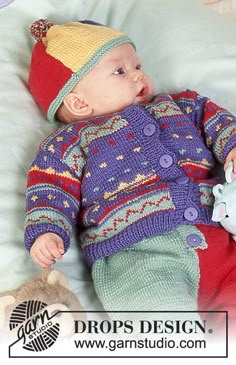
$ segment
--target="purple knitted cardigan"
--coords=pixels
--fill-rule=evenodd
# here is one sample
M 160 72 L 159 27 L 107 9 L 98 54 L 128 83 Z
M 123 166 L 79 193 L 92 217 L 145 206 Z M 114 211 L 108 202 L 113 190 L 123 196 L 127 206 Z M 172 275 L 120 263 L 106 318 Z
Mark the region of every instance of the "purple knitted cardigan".
M 38 235 L 48 232 L 54 232 L 62 237 L 66 251 L 69 246 L 73 227 L 78 226 L 79 237 L 86 260 L 90 266 L 98 259 L 119 251 L 150 236 L 163 233 L 174 229 L 181 224 L 199 224 L 216 225 L 211 220 L 213 199 L 212 188 L 216 181 L 212 176 L 211 171 L 217 160 L 223 163 L 228 153 L 236 144 L 236 119 L 230 113 L 216 105 L 210 100 L 189 90 L 173 95 L 159 95 L 148 105 L 131 106 L 120 113 L 83 122 L 76 122 L 58 129 L 43 141 L 29 171 L 27 190 L 27 203 L 25 221 L 25 244 L 28 251 Z

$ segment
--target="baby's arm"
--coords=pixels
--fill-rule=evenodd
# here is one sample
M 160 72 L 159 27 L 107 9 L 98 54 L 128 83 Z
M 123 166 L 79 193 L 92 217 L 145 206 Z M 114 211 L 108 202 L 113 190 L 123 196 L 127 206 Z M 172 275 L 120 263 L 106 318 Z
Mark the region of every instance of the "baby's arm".
M 224 168 L 227 168 L 229 161 L 233 161 L 234 165 L 234 172 L 236 169 L 236 152 L 235 148 L 236 144 L 236 117 L 230 112 L 214 103 L 213 101 L 206 97 L 202 96 L 191 90 L 187 90 L 171 96 L 175 102 L 186 115 L 190 118 L 201 133 L 202 136 L 205 141 L 207 147 L 211 150 L 218 161 L 224 164 Z
M 47 268 L 51 266 L 51 265 L 55 263 L 55 260 L 59 260 L 62 259 L 62 255 L 64 254 L 64 246 L 63 241 L 60 236 L 54 233 L 48 232 L 37 237 L 31 248 L 30 253 L 31 256 L 34 262 L 38 265 L 43 268 Z
M 58 247 L 66 252 L 69 247 L 73 228 L 77 223 L 80 206 L 81 180 L 82 172 L 82 166 L 79 172 L 74 168 L 74 158 L 70 159 L 72 166 L 64 160 L 61 150 L 63 150 L 62 141 L 69 146 L 70 138 L 72 138 L 71 133 L 63 129 L 57 131 L 55 136 L 54 134 L 48 137 L 42 144 L 29 170 L 26 197 L 25 232 L 24 231 L 26 249 L 30 252 L 34 261 L 41 265 L 49 266 L 53 263 L 55 258 L 61 258 L 61 251 L 58 256 Z M 57 239 L 49 233 L 56 234 Z M 51 241 L 54 243 L 51 248 Z M 31 252 L 32 245 L 34 247 Z M 44 237 L 43 241 L 41 237 Z

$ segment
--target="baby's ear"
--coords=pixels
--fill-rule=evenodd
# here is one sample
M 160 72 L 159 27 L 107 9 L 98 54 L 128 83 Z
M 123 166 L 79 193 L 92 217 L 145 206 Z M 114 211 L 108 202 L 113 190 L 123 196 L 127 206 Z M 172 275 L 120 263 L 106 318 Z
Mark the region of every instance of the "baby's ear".
M 12 295 L 6 295 L 1 297 L 0 298 L 0 329 L 4 328 L 5 323 L 6 319 L 6 311 L 8 307 L 16 303 L 16 298 Z
M 68 289 L 68 283 L 64 274 L 60 271 L 56 269 L 53 269 L 49 274 L 47 278 L 47 283 L 50 285 L 59 285 L 63 287 Z
M 86 101 L 82 99 L 78 93 L 73 91 L 66 95 L 66 96 L 63 102 L 64 105 L 69 113 L 79 119 L 83 118 L 87 118 L 91 116 L 93 112 L 93 110 L 90 106 Z

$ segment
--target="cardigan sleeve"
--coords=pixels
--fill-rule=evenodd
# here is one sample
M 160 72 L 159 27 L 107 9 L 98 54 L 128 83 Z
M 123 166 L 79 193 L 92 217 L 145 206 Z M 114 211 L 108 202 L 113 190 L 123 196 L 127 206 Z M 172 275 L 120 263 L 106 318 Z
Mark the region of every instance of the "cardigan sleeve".
M 58 234 L 63 240 L 66 252 L 69 246 L 73 227 L 78 219 L 78 215 L 80 204 L 80 188 L 81 184 L 80 177 L 62 160 L 56 156 L 52 156 L 44 150 L 40 149 L 33 162 L 29 171 L 28 177 L 26 197 L 25 232 L 25 247 L 29 250 L 37 237 L 42 234 L 48 232 L 52 232 Z
M 206 97 L 199 95 L 196 91 L 187 90 L 170 96 L 180 108 L 184 114 L 187 114 L 199 130 L 203 137 L 208 148 L 212 150 L 218 161 L 224 163 L 227 156 L 232 148 L 236 147 L 236 120 L 235 116 L 225 109 L 215 104 L 213 101 Z

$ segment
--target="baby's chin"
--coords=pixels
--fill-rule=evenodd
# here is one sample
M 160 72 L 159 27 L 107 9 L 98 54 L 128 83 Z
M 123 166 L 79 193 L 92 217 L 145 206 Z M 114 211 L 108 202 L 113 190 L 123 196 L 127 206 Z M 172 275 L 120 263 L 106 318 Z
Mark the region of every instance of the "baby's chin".
M 134 105 L 148 104 L 151 103 L 154 97 L 154 95 L 151 95 L 148 97 L 140 99 L 136 99 L 134 103 Z

